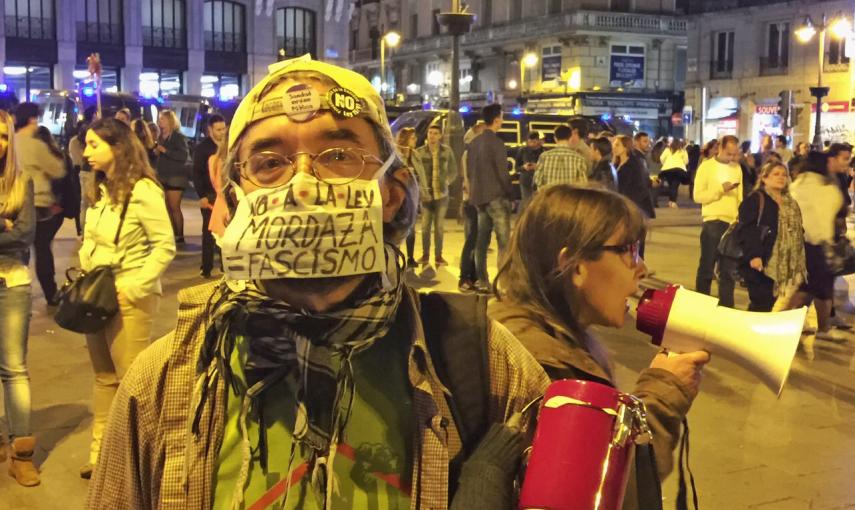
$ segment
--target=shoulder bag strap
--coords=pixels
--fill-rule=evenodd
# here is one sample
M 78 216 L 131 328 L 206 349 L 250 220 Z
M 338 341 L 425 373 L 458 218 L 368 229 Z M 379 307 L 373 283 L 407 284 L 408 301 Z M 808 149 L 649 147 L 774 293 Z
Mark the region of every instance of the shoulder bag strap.
M 761 219 L 763 214 L 765 203 L 764 191 L 758 191 L 760 204 L 759 205 L 759 211 L 756 226 L 760 227 Z

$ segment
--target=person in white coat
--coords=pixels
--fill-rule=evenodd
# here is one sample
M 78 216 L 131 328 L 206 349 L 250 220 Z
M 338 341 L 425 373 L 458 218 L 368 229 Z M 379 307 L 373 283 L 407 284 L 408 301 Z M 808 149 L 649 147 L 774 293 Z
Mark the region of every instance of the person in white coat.
M 93 123 L 87 133 L 84 156 L 96 174 L 91 187 L 87 190 L 89 203 L 93 204 L 87 212 L 83 244 L 79 252 L 81 267 L 86 272 L 97 266 L 110 264 L 116 267 L 116 286 L 120 310 L 102 332 L 86 335 L 88 349 L 95 373 L 94 416 L 89 462 L 81 468 L 81 476 L 88 479 L 99 456 L 101 443 L 111 403 L 123 377 L 134 360 L 150 343 L 152 326 L 162 292 L 160 278 L 175 256 L 175 243 L 162 189 L 156 178 L 143 146 L 125 123 L 115 119 L 104 119 Z

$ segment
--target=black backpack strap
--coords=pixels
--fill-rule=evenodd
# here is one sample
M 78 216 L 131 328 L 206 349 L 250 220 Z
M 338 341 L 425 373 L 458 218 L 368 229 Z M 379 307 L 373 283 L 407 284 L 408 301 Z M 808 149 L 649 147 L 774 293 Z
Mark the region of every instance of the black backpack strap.
M 420 312 L 426 340 L 433 364 L 439 378 L 450 394 L 447 400 L 462 441 L 465 458 L 475 449 L 489 426 L 487 422 L 490 391 L 490 382 L 487 349 L 487 340 L 489 332 L 489 320 L 487 316 L 488 296 L 438 292 L 432 292 L 425 294 L 420 293 Z

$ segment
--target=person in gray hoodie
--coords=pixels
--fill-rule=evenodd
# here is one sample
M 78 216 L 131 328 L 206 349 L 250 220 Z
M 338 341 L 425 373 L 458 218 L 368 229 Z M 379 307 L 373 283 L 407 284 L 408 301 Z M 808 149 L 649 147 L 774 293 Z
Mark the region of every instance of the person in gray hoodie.
M 51 248 L 52 242 L 64 219 L 61 208 L 53 191 L 52 182 L 65 176 L 66 170 L 61 153 L 57 155 L 48 144 L 35 136 L 40 115 L 39 106 L 33 103 L 22 103 L 15 109 L 15 138 L 17 162 L 22 172 L 34 183 L 34 199 L 37 219 L 34 245 L 36 274 L 48 305 L 53 306 L 58 304 L 54 259 Z

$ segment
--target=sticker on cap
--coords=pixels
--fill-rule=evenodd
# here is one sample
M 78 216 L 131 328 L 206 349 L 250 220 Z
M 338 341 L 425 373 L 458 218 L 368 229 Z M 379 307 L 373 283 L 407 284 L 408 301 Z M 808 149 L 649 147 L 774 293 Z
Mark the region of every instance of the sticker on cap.
M 283 109 L 284 113 L 292 120 L 298 122 L 303 122 L 310 119 L 320 110 L 321 106 L 320 96 L 314 88 L 305 84 L 300 84 L 292 87 L 285 91 L 283 95 L 284 104 Z
M 329 90 L 327 94 L 327 100 L 330 110 L 336 115 L 340 117 L 349 118 L 355 117 L 361 113 L 363 109 L 363 104 L 361 99 L 354 93 L 342 87 L 336 87 Z

